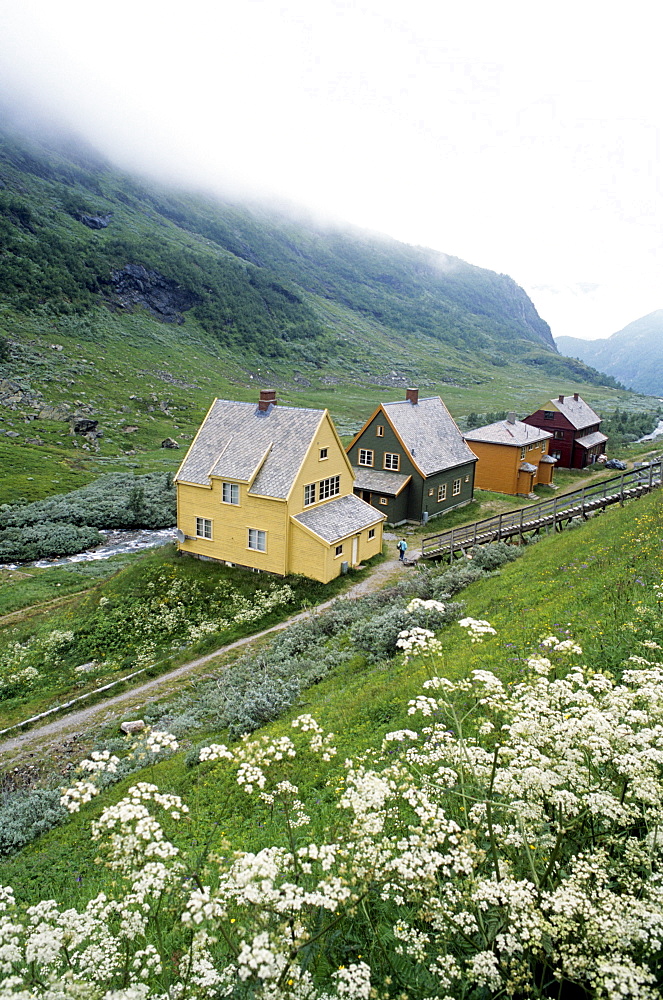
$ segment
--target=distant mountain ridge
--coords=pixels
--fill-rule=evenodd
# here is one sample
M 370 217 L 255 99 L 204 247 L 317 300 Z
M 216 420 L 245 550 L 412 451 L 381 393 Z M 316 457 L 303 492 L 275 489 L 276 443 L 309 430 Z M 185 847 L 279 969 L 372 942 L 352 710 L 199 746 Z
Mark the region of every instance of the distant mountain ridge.
M 587 364 L 612 376 L 628 387 L 645 394 L 663 396 L 663 309 L 653 312 L 631 323 L 608 338 L 590 341 L 564 336 L 556 338 L 557 347 L 565 355 L 578 358 Z

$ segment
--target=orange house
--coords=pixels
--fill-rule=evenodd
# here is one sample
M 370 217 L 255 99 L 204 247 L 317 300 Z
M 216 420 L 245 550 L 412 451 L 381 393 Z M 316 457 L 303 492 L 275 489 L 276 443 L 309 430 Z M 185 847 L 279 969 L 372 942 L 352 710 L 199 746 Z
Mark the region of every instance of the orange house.
M 548 454 L 548 442 L 553 437 L 551 433 L 529 425 L 516 419 L 515 413 L 509 413 L 506 419 L 466 432 L 464 437 L 478 458 L 475 475 L 475 488 L 515 495 L 530 496 L 535 485 L 552 485 L 556 460 Z

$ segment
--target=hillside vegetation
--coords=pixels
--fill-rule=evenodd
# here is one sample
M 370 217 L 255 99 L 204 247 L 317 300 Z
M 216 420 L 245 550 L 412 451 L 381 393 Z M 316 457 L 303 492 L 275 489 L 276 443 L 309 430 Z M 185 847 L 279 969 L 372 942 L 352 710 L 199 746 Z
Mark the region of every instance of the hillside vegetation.
M 276 387 L 281 402 L 305 406 L 329 406 L 342 434 L 354 432 L 379 400 L 398 398 L 408 384 L 442 395 L 456 417 L 497 406 L 524 414 L 560 391 L 578 391 L 600 409 L 643 404 L 616 389 L 614 380 L 557 353 L 547 325 L 513 280 L 440 253 L 361 231 L 330 226 L 255 204 L 244 205 L 171 189 L 120 172 L 81 141 L 43 128 L 29 137 L 0 120 L 0 462 L 10 475 L 0 486 L 0 501 L 34 500 L 83 485 L 103 471 L 174 472 L 182 451 L 160 447 L 168 438 L 184 449 L 214 396 L 251 400 L 260 386 Z M 92 427 L 74 423 L 75 417 L 97 423 Z
M 176 984 L 185 1000 L 228 992 L 237 997 L 369 998 L 372 987 L 384 998 L 446 996 L 463 999 L 532 996 L 655 999 L 661 987 L 661 938 L 648 932 L 663 918 L 656 877 L 663 792 L 659 770 L 663 683 L 658 657 L 663 639 L 659 584 L 663 567 L 663 500 L 660 491 L 525 548 L 521 558 L 461 589 L 466 627 L 448 623 L 433 637 L 410 628 L 403 649 L 383 647 L 385 601 L 368 603 L 362 627 L 350 608 L 319 616 L 309 629 L 298 626 L 262 654 L 263 671 L 277 680 L 284 657 L 346 648 L 332 669 L 257 735 L 240 741 L 211 718 L 208 693 L 202 688 L 147 712 L 154 729 L 124 743 L 110 731 L 99 739 L 81 771 L 68 776 L 61 806 L 69 820 L 0 865 L 1 881 L 15 890 L 5 897 L 16 943 L 10 972 L 18 972 L 24 949 L 38 949 L 37 927 L 24 908 L 40 903 L 39 942 L 54 941 L 13 983 L 41 989 L 33 975 L 47 960 L 66 997 L 75 995 L 66 978 L 86 975 L 94 1000 L 110 989 L 156 998 Z M 90 899 L 82 935 L 64 949 L 55 932 L 67 906 L 82 911 Z M 424 613 L 437 576 L 414 573 L 402 579 L 422 592 L 411 612 Z M 107 957 L 103 964 L 85 964 L 91 943 Z M 399 587 L 388 603 L 398 608 L 406 591 Z M 30 823 L 19 797 L 14 809 Z M 473 570 L 465 560 L 455 572 Z

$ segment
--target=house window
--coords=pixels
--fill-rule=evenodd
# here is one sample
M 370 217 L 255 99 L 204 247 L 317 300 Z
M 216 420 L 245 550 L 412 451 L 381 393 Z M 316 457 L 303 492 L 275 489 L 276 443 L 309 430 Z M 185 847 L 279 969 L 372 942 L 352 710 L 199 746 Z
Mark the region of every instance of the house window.
M 304 485 L 304 505 L 307 506 L 315 503 L 316 499 L 316 483 Z
M 328 448 L 321 448 L 319 454 L 319 458 L 320 460 L 324 460 L 328 458 Z
M 555 415 L 553 411 L 544 411 L 544 418 L 548 420 L 553 420 Z
M 359 466 L 373 466 L 374 462 L 374 451 L 366 449 L 359 449 Z
M 561 459 L 561 452 L 559 451 L 552 451 L 550 456 L 556 459 L 559 460 Z
M 339 475 L 320 481 L 319 486 L 319 499 L 322 500 L 338 495 L 340 492 L 340 477 Z
M 545 454 L 547 450 L 547 441 L 543 441 L 541 444 L 541 450 L 542 454 Z
M 388 498 L 384 497 L 380 497 L 379 502 L 382 505 L 388 505 Z
M 565 435 L 563 430 L 555 430 L 554 433 L 554 438 L 557 439 L 563 439 Z
M 531 443 L 528 450 L 531 451 L 535 449 L 536 445 L 533 443 Z
M 452 495 L 455 496 L 459 495 L 461 491 L 461 479 L 455 479 L 453 483 Z
M 223 503 L 238 505 L 239 503 L 239 485 L 224 482 L 222 485 L 222 499 Z
M 266 531 L 257 529 L 249 528 L 248 531 L 248 548 L 251 549 L 262 552 L 266 552 Z
M 212 521 L 209 519 L 201 517 L 196 517 L 196 535 L 200 538 L 212 539 Z
M 368 540 L 371 540 L 375 538 L 375 530 L 376 529 L 372 528 L 368 530 Z
M 430 487 L 428 491 L 428 496 L 431 497 L 434 495 L 434 487 Z
M 376 434 L 379 438 L 384 436 L 384 426 L 382 425 L 376 425 Z
M 398 471 L 400 463 L 400 455 L 397 453 L 389 453 L 385 452 L 384 455 L 383 468 L 392 470 L 393 471 Z
M 520 450 L 520 458 L 523 459 L 525 458 L 526 454 L 526 447 L 522 446 Z
M 447 483 L 442 485 L 438 486 L 437 498 L 437 502 L 441 502 L 446 500 L 447 494 Z
M 335 557 L 342 555 L 343 551 L 343 546 L 342 544 L 335 546 Z
M 469 474 L 465 476 L 465 483 L 468 484 L 470 483 L 470 476 Z

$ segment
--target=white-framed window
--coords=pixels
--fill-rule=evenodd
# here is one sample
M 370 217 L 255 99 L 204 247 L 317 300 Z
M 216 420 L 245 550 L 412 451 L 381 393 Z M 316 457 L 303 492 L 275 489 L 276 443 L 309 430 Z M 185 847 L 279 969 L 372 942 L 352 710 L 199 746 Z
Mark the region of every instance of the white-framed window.
M 430 497 L 434 496 L 435 491 L 433 486 L 428 490 L 428 496 Z
M 248 548 L 254 550 L 262 552 L 266 552 L 266 531 L 258 529 L 250 528 L 248 530 Z
M 520 458 L 523 459 L 526 457 L 526 447 L 522 446 L 520 450 Z
M 379 501 L 380 505 L 388 505 L 388 498 L 384 497 L 380 497 Z
M 383 468 L 395 471 L 399 471 L 400 459 L 400 455 L 397 453 L 392 453 L 384 452 Z
M 304 505 L 307 506 L 315 503 L 316 499 L 316 483 L 304 485 Z
M 447 484 L 443 484 L 438 486 L 437 497 L 437 502 L 441 502 L 445 500 L 447 495 Z
M 452 495 L 455 496 L 459 495 L 461 491 L 461 479 L 457 479 L 453 481 Z
M 464 480 L 466 484 L 469 484 L 471 478 L 469 474 L 465 476 L 465 480 Z
M 547 450 L 547 440 L 544 440 L 541 444 L 541 450 L 542 454 L 545 454 Z
M 239 505 L 239 485 L 231 483 L 223 482 L 222 487 L 222 502 L 228 504 Z
M 376 433 L 377 437 L 383 437 L 384 435 L 384 425 L 376 425 Z
M 369 449 L 359 449 L 359 466 L 373 466 L 374 462 L 374 451 Z
M 553 420 L 555 415 L 554 411 L 544 411 L 544 418 L 549 420 Z
M 340 492 L 340 476 L 339 475 L 320 481 L 319 486 L 319 499 L 322 500 L 338 495 Z
M 375 528 L 371 528 L 368 532 L 368 540 L 371 540 L 375 538 Z
M 212 520 L 202 517 L 196 517 L 196 534 L 198 538 L 212 539 Z
M 554 438 L 557 439 L 564 439 L 565 435 L 563 430 L 555 430 L 554 433 Z
M 328 448 L 324 447 L 326 448 L 320 448 L 319 454 L 319 458 L 320 460 L 324 460 L 328 459 Z
M 335 547 L 335 557 L 342 555 L 343 551 L 343 546 L 344 545 L 340 544 Z
M 528 450 L 531 451 L 535 449 L 536 445 L 535 443 L 531 443 L 529 446 Z
M 561 459 L 561 452 L 559 451 L 552 451 L 550 456 L 556 459 L 559 460 Z

